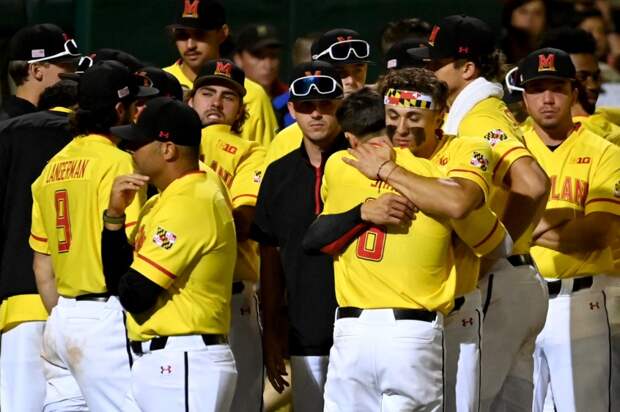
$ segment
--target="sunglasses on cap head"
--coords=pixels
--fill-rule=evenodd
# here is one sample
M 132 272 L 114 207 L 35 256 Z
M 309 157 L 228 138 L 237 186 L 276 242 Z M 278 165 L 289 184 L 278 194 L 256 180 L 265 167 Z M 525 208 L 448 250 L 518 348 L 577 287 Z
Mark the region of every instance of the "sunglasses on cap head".
M 524 88 L 517 86 L 519 83 L 519 76 L 518 67 L 514 67 L 506 73 L 505 80 L 505 84 L 507 89 L 511 92 L 524 92 Z
M 54 55 L 28 60 L 27 63 L 33 63 L 45 61 L 67 56 L 72 57 L 76 57 L 80 55 L 77 45 L 74 39 L 68 39 L 64 44 L 64 50 Z
M 360 39 L 352 39 L 338 42 L 331 45 L 326 49 L 320 53 L 312 56 L 312 60 L 317 60 L 324 55 L 328 55 L 332 60 L 339 61 L 343 61 L 349 59 L 352 54 L 360 59 L 368 58 L 370 54 L 370 46 L 368 42 Z
M 313 76 L 307 76 L 296 79 L 290 84 L 290 93 L 295 96 L 300 97 L 304 97 L 309 95 L 313 89 L 319 94 L 324 95 L 333 93 L 338 88 L 342 89 L 342 86 L 333 78 L 329 76 L 319 75 L 315 75 Z

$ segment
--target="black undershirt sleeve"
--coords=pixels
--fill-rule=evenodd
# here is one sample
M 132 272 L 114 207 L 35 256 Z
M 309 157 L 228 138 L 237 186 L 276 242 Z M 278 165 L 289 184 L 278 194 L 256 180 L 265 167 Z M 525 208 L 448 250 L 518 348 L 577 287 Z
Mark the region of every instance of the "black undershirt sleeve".
M 361 204 L 345 212 L 338 214 L 324 215 L 320 215 L 311 225 L 306 232 L 302 244 L 303 249 L 309 253 L 316 253 L 321 252 L 332 255 L 338 254 L 354 239 L 362 232 L 370 226 L 361 219 Z
M 126 234 L 124 229 L 114 231 L 104 228 L 102 232 L 102 237 L 101 246 L 103 269 L 107 290 L 112 295 L 118 295 L 118 286 L 121 276 L 127 272 L 133 260 L 133 252 L 132 247 L 128 242 Z
M 141 313 L 152 308 L 155 304 L 159 295 L 165 290 L 162 287 L 153 282 L 135 270 L 130 268 L 126 274 L 121 277 L 118 287 L 119 295 L 119 299 L 124 309 L 133 314 Z

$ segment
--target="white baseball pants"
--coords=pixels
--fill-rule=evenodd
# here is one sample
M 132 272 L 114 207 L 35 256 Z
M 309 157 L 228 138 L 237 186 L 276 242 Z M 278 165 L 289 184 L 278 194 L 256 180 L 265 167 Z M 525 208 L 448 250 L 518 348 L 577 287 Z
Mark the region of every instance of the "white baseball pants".
M 392 309 L 372 309 L 363 311 L 359 318 L 345 318 L 336 320 L 334 330 L 334 343 L 330 352 L 329 365 L 325 390 L 325 412 L 352 412 L 443 411 L 444 371 L 444 319 L 440 313 L 434 322 L 414 320 L 395 320 Z
M 549 308 L 545 327 L 537 338 L 534 359 L 534 381 L 535 387 L 533 409 L 536 412 L 542 411 L 549 382 L 553 396 L 553 401 L 558 412 L 609 412 L 610 390 L 610 333 L 609 322 L 606 306 L 606 295 L 598 283 L 602 276 L 594 276 L 594 284 L 589 288 L 573 292 L 573 279 L 563 279 L 559 296 L 549 299 Z
M 481 411 L 531 411 L 533 387 L 533 355 L 536 338 L 544 326 L 548 307 L 548 295 L 546 285 L 534 267 L 528 265 L 512 266 L 507 260 L 503 259 L 494 266 L 493 271 L 482 278 L 479 283 L 483 298 L 483 302 L 487 303 L 483 324 L 481 368 Z
M 165 348 L 144 353 L 143 355 L 137 355 L 131 371 L 131 381 L 122 412 L 156 411 L 229 412 L 234 394 L 237 376 L 233 354 L 228 344 L 206 345 L 199 334 L 198 335 L 168 337 Z M 146 347 L 149 343 L 143 343 L 142 348 Z
M 476 289 L 464 296 L 464 302 L 460 308 L 453 311 L 445 318 L 445 411 L 472 412 L 478 410 L 480 385 L 480 355 L 482 311 L 480 290 Z
M 116 297 L 110 297 L 107 302 L 93 301 L 81 301 L 60 297 L 58 304 L 52 311 L 45 327 L 42 355 L 44 363 L 47 386 L 45 405 L 45 411 L 60 410 L 79 410 L 84 399 L 91 412 L 107 412 L 120 410 L 129 384 L 131 355 L 129 351 L 124 321 L 124 316 L 120 303 Z M 72 383 L 76 381 L 79 389 Z
M 296 412 L 318 412 L 323 411 L 324 405 L 324 391 L 327 375 L 329 356 L 291 356 L 290 360 L 291 364 L 292 386 L 293 410 Z
M 2 333 L 0 347 L 0 410 L 7 411 L 40 412 L 43 408 L 45 396 L 46 384 L 41 356 L 41 350 L 45 321 L 27 321 L 20 324 L 7 331 Z

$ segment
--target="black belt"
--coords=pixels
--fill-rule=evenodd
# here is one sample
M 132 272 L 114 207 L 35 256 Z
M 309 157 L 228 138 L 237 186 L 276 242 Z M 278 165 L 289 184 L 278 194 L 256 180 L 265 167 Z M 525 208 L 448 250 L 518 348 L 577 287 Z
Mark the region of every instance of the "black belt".
M 454 306 L 451 312 L 454 312 L 458 310 L 462 307 L 465 302 L 465 298 L 463 297 L 459 297 L 455 299 Z
M 245 288 L 245 286 L 243 282 L 241 281 L 236 281 L 238 282 L 233 282 L 232 287 L 232 295 L 242 293 Z
M 202 340 L 206 346 L 227 343 L 226 335 L 216 334 L 202 334 Z M 164 336 L 151 339 L 149 349 L 151 351 L 164 349 L 168 340 L 168 336 Z M 142 343 L 144 342 L 138 341 L 131 341 L 130 344 L 133 352 L 139 355 L 143 355 Z
M 575 292 L 584 289 L 590 288 L 593 284 L 593 276 L 584 276 L 586 277 L 576 278 L 573 280 L 573 284 L 571 292 Z M 548 289 L 549 298 L 554 298 L 558 296 L 561 290 L 562 282 L 561 280 L 552 282 L 546 281 Z
M 530 254 L 524 254 L 520 255 L 513 255 L 508 257 L 507 260 L 515 267 L 526 265 L 536 266 L 535 265 L 533 259 Z
M 436 313 L 420 309 L 392 309 L 395 320 L 418 320 L 428 322 L 433 322 L 436 318 Z M 364 309 L 353 307 L 339 307 L 337 311 L 337 319 L 346 318 L 358 318 L 362 313 Z
M 111 295 L 108 293 L 94 293 L 90 294 L 86 294 L 74 297 L 76 301 L 92 301 L 103 302 L 107 302 Z

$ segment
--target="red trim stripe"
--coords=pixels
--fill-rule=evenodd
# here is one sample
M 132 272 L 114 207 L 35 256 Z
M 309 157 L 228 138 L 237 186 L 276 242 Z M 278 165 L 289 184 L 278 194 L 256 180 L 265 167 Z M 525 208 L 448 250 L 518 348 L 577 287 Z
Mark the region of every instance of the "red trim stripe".
M 130 222 L 125 224 L 125 228 L 128 228 L 132 226 L 136 225 L 137 221 L 132 221 L 134 222 Z
M 493 171 L 493 176 L 494 178 L 497 171 L 505 157 L 506 157 L 512 152 L 516 150 L 523 150 L 527 153 L 523 157 L 528 156 L 532 157 L 531 153 L 530 153 L 523 147 L 513 147 L 513 148 L 504 153 L 497 162 Z
M 592 199 L 586 202 L 585 205 L 587 205 L 591 203 L 600 202 L 608 202 L 620 205 L 620 200 L 611 199 L 603 198 L 594 198 L 596 199 Z
M 483 244 L 489 239 L 490 239 L 493 234 L 496 230 L 499 225 L 499 221 L 500 220 L 496 219 L 495 223 L 492 229 L 480 242 L 473 246 L 475 247 L 473 248 L 477 248 Z
M 172 279 L 176 279 L 176 275 L 175 275 L 164 268 L 155 262 L 142 255 L 138 253 L 137 257 L 143 260 L 162 272 L 164 274 Z
M 238 195 L 233 198 L 232 201 L 234 201 L 238 199 L 239 198 L 245 197 L 249 197 L 255 199 L 257 199 L 257 197 L 256 195 L 248 194 L 241 194 L 243 195 Z
M 47 238 L 39 237 L 35 235 L 31 232 L 30 234 L 35 240 L 43 242 L 47 242 L 48 240 Z
M 487 189 L 488 192 L 490 189 L 488 184 L 482 175 L 474 171 L 465 169 L 452 169 L 448 174 L 449 176 L 451 172 L 461 172 L 470 173 L 475 175 L 479 177 L 484 183 Z

